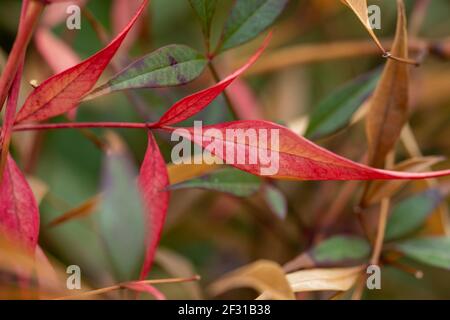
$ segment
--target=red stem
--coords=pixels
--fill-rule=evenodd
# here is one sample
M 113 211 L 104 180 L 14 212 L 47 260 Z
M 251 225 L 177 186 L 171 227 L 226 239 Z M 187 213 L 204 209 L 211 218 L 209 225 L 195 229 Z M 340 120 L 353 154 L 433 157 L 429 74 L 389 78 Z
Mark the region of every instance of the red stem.
M 112 128 L 139 129 L 147 129 L 156 128 L 155 123 L 135 123 L 113 122 L 80 122 L 76 123 L 67 123 L 45 124 L 28 124 L 18 125 L 14 126 L 13 131 L 31 131 L 44 130 L 67 129 L 93 128 Z
M 25 53 L 27 47 L 29 43 L 35 27 L 43 10 L 45 5 L 44 1 L 33 0 L 27 7 L 26 13 L 24 17 L 24 23 L 20 24 L 17 36 L 10 53 L 6 64 L 0 78 L 0 110 L 2 109 L 18 68 L 21 60 Z

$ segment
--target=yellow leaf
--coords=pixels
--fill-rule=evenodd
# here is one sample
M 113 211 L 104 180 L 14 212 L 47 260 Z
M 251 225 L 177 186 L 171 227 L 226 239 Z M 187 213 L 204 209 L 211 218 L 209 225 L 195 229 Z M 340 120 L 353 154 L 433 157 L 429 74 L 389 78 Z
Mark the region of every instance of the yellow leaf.
M 216 170 L 224 166 L 223 165 L 217 164 L 206 164 L 206 162 L 212 163 L 212 157 L 206 161 L 201 159 L 199 159 L 203 161 L 196 161 L 197 158 L 202 156 L 203 155 L 196 156 L 191 159 L 191 164 L 169 164 L 167 167 L 169 178 L 170 184 L 175 184 L 180 183 L 205 174 Z M 199 162 L 199 165 L 194 163 Z
M 355 14 L 364 26 L 374 41 L 375 43 L 380 49 L 383 53 L 387 53 L 378 39 L 371 26 L 369 19 L 368 12 L 368 8 L 367 1 L 365 0 L 341 0 L 344 4 L 348 6 Z
M 408 118 L 409 90 L 409 65 L 405 63 L 389 59 L 387 62 L 377 87 L 370 101 L 370 107 L 366 119 L 366 130 L 369 148 L 369 163 L 374 166 L 378 167 L 382 167 L 387 154 L 391 151 L 399 137 L 403 127 Z M 397 0 L 398 12 L 396 36 L 394 41 L 392 54 L 397 57 L 408 60 L 408 52 L 405 8 L 402 0 Z
M 294 292 L 323 291 L 347 291 L 353 286 L 364 268 L 361 266 L 356 267 L 346 268 L 318 269 L 304 270 L 288 274 L 286 277 L 290 284 Z
M 254 289 L 266 298 L 285 300 L 289 300 L 296 299 L 287 279 L 284 272 L 280 265 L 274 262 L 266 260 L 260 260 L 251 264 L 238 269 L 225 276 L 211 285 L 210 290 L 213 295 L 218 295 L 223 293 L 232 289 L 247 287 Z

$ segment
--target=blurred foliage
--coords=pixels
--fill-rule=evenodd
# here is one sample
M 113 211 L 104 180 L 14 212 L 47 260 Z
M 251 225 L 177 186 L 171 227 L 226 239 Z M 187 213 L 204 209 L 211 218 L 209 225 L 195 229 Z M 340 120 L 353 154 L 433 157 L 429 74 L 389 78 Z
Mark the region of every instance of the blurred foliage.
M 283 264 L 313 248 L 318 260 L 367 257 L 367 242 L 347 244 L 353 238 L 341 237 L 317 247 L 318 243 L 335 235 L 350 234 L 364 236 L 353 211 L 360 196 L 362 184 L 358 185 L 338 211 L 338 218 L 324 228 L 322 223 L 337 206 L 336 199 L 348 182 L 262 182 L 276 191 L 260 188 L 260 179 L 241 182 L 250 185 L 235 187 L 233 173 L 219 171 L 210 176 L 199 178 L 175 187 L 160 247 L 173 253 L 185 263 L 191 264 L 194 272 L 201 275 L 200 288 L 203 296 L 208 296 L 207 286 L 227 272 L 260 259 L 270 260 Z M 59 130 L 36 134 L 33 146 L 29 144 L 30 134 L 22 132 L 13 138 L 13 152 L 28 175 L 39 178 L 47 184 L 50 191 L 41 203 L 41 246 L 63 265 L 75 264 L 80 266 L 86 281 L 93 287 L 107 286 L 117 280 L 111 270 L 111 259 L 106 255 L 96 220 L 100 212 L 53 227 L 47 226 L 51 221 L 100 193 L 103 152 L 79 130 Z M 367 148 L 363 121 L 348 121 L 373 88 L 352 87 L 349 82 L 358 85 L 362 75 L 382 66 L 385 60 L 376 52 L 344 59 L 327 59 L 314 63 L 294 63 L 288 67 L 243 76 L 256 96 L 265 119 L 288 124 L 314 115 L 331 103 L 351 103 L 344 112 L 348 120 L 333 122 L 330 129 L 325 123 L 322 131 L 313 122 L 306 133 L 323 146 L 339 154 L 359 161 Z M 332 43 L 351 40 L 370 42 L 370 38 L 349 9 L 336 0 L 292 0 L 274 26 L 274 37 L 267 54 L 297 46 Z M 450 63 L 430 54 L 420 67 L 412 70 L 411 91 L 411 124 L 422 154 L 450 157 Z M 161 47 L 171 44 L 185 44 L 203 53 L 202 27 L 188 0 L 152 0 L 138 38 L 131 50 L 130 61 Z M 365 292 L 363 297 L 376 299 L 425 298 L 449 299 L 450 271 L 428 266 L 411 260 L 413 254 L 395 261 L 411 269 L 424 271 L 424 278 L 418 279 L 396 264 L 383 267 L 382 290 Z M 392 199 L 396 215 L 389 220 L 396 221 L 403 215 L 428 221 L 424 228 L 408 228 L 408 234 L 437 235 L 432 212 L 436 204 L 421 204 L 419 199 L 403 200 L 415 194 L 428 195 L 425 182 L 410 182 Z M 143 121 L 124 94 L 119 92 L 85 103 L 79 109 L 77 121 Z M 172 88 L 134 90 L 145 103 L 145 110 L 150 115 L 159 115 L 177 100 L 212 83 L 211 75 L 206 70 L 201 77 L 189 84 Z M 418 37 L 439 43 L 448 37 L 450 1 L 431 1 Z M 83 17 L 81 31 L 69 31 L 62 24 L 52 30 L 73 48 L 84 59 L 104 46 L 91 26 Z M 0 5 L 0 47 L 8 53 L 14 39 L 21 3 L 16 0 L 1 0 Z M 129 165 L 137 168 L 143 157 L 146 146 L 146 135 L 136 130 L 115 130 L 128 146 L 130 155 Z M 259 43 L 259 39 L 222 54 L 215 63 L 220 75 L 230 74 L 239 59 L 247 56 Z M 33 45 L 28 53 L 24 77 L 26 82 L 35 79 L 40 82 L 53 74 Z M 395 1 L 378 1 L 382 7 L 382 29 L 376 33 L 381 39 L 391 38 L 395 32 Z M 220 97 L 197 118 L 207 123 L 217 123 L 231 118 L 224 98 Z M 111 33 L 111 0 L 90 0 L 87 7 L 107 30 Z M 212 27 L 212 42 L 216 44 L 232 0 L 221 0 Z M 125 229 L 117 231 L 109 241 L 121 243 L 126 251 L 128 243 L 124 230 L 130 230 L 133 236 L 139 234 L 139 220 L 127 218 Z M 159 288 L 170 298 L 192 298 L 192 287 L 164 285 Z M 170 277 L 174 275 L 158 258 L 150 278 Z M 162 133 L 157 136 L 165 158 L 170 163 L 171 143 L 166 135 Z M 367 217 L 369 231 L 372 235 L 376 229 L 377 210 L 368 210 Z M 410 158 L 407 147 L 400 143 L 397 149 L 396 162 Z M 127 204 L 116 195 L 130 195 L 133 191 L 123 187 L 112 194 L 122 207 Z M 406 233 L 391 224 L 388 228 L 390 240 Z M 245 291 L 235 290 L 219 297 L 238 298 L 247 297 Z M 328 294 L 310 293 L 305 298 L 328 298 Z M 416 1 L 406 0 L 407 10 L 409 16 Z M 337 90 L 357 90 L 353 97 L 344 96 L 346 92 Z M 104 130 L 94 129 L 94 133 L 104 140 Z M 443 161 L 435 169 L 449 167 L 450 161 Z M 420 243 L 402 243 L 407 250 Z M 100 83 L 115 73 L 109 70 Z M 127 253 L 135 259 L 135 246 Z M 33 89 L 24 84 L 24 93 Z M 439 246 L 448 255 L 449 247 Z M 442 266 L 449 260 L 433 264 Z M 418 261 L 427 260 L 425 254 Z M 180 263 L 173 258 L 170 263 Z M 327 249 L 333 252 L 327 257 Z M 119 175 L 115 179 L 126 179 Z

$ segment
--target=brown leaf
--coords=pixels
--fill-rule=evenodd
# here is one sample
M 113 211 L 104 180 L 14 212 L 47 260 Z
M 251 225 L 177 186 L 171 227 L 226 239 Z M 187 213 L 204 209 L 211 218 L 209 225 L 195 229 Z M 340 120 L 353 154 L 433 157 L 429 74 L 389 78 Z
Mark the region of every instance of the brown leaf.
M 265 297 L 268 297 L 273 299 L 290 300 L 295 299 L 294 294 L 282 268 L 277 263 L 266 260 L 260 260 L 251 264 L 238 269 L 225 276 L 211 285 L 210 290 L 213 295 L 218 295 L 232 289 L 247 287 L 253 288 Z
M 408 64 L 390 59 L 387 62 L 380 80 L 371 100 L 370 108 L 366 118 L 366 127 L 369 149 L 369 160 L 370 164 L 376 167 L 381 167 L 387 154 L 394 146 L 400 135 L 402 129 L 408 118 L 409 90 L 409 68 Z M 408 51 L 405 8 L 402 0 L 397 0 L 398 12 L 397 29 L 393 47 L 392 54 L 402 59 L 408 59 Z
M 369 34 L 372 38 L 375 43 L 380 49 L 383 53 L 386 52 L 382 45 L 375 34 L 371 26 L 369 19 L 368 12 L 368 8 L 367 1 L 365 0 L 341 0 L 344 4 L 348 6 L 355 14 L 364 26 Z
M 294 292 L 325 291 L 347 291 L 354 285 L 363 269 L 362 265 L 357 267 L 345 268 L 319 269 L 304 270 L 288 274 L 286 277 L 290 284 Z

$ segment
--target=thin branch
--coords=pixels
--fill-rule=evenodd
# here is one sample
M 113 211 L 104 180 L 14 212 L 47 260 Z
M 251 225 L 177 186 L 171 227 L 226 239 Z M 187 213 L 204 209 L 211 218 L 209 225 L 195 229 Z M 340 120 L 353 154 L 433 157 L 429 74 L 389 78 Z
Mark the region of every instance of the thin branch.
M 129 129 L 149 129 L 154 127 L 154 123 L 139 123 L 117 122 L 79 122 L 75 123 L 70 123 L 40 124 L 28 124 L 18 125 L 14 126 L 13 131 L 17 132 L 24 131 L 54 130 L 61 129 L 67 129 L 106 128 L 111 128 L 122 129 L 120 128 Z
M 298 65 L 308 64 L 334 60 L 358 58 L 379 55 L 379 48 L 373 45 L 372 41 L 363 40 L 361 41 L 347 41 L 324 43 L 294 45 L 278 49 L 273 49 L 260 58 L 245 74 L 245 76 L 255 75 L 287 68 Z M 445 39 L 434 41 L 422 39 L 413 39 L 408 45 L 411 52 L 421 52 L 425 51 L 437 55 L 442 58 L 450 58 L 447 48 L 449 45 L 450 39 Z M 392 39 L 386 39 L 382 41 L 384 47 L 388 49 L 392 47 Z M 236 57 L 233 67 L 242 65 L 242 59 Z M 412 61 L 407 62 L 412 63 Z
M 0 110 L 2 109 L 20 63 L 25 53 L 32 36 L 34 30 L 37 24 L 45 6 L 45 2 L 33 0 L 28 6 L 25 14 L 23 18 L 24 22 L 20 24 L 17 36 L 10 53 L 4 69 L 1 75 L 0 82 Z
M 80 299 L 84 299 L 92 296 L 104 294 L 113 291 L 121 289 L 127 289 L 127 285 L 138 283 L 139 284 L 155 285 L 156 284 L 171 284 L 188 282 L 200 280 L 200 276 L 196 275 L 188 278 L 178 278 L 164 279 L 148 280 L 132 282 L 127 282 L 95 290 L 89 291 L 79 294 L 68 296 L 60 297 L 53 300 L 63 300 Z
M 380 209 L 378 225 L 377 234 L 375 241 L 371 259 L 371 264 L 377 265 L 379 261 L 383 245 L 385 232 L 390 205 L 390 198 L 384 198 L 381 203 L 381 207 Z

